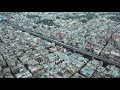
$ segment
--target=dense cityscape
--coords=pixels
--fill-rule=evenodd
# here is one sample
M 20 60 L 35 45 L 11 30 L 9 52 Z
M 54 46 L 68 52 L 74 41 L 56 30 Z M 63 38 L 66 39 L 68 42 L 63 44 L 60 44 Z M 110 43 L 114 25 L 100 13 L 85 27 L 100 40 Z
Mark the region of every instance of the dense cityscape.
M 120 12 L 0 12 L 0 78 L 119 78 L 120 76 Z

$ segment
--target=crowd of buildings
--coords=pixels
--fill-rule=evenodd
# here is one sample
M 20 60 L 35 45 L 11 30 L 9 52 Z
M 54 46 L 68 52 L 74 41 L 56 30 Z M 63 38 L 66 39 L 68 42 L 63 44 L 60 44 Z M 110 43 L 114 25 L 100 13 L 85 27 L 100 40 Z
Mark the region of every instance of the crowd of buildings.
M 81 55 L 81 54 L 73 52 L 68 50 L 62 46 L 59 46 L 54 43 L 51 43 L 47 41 L 41 39 L 37 37 L 33 36 L 28 33 L 17 30 L 11 26 L 10 26 L 0 23 L 0 77 L 3 78 L 70 78 L 68 77 L 75 78 L 119 78 L 120 76 L 120 69 L 114 65 L 104 65 L 105 62 L 94 59 L 90 59 Z M 79 20 L 74 17 L 75 19 L 65 19 L 65 16 L 69 15 L 73 15 L 74 16 L 74 12 L 73 14 L 65 13 L 41 13 L 37 12 L 35 13 L 31 12 L 31 13 L 26 12 L 24 13 L 13 13 L 9 14 L 10 16 L 10 20 L 15 24 L 21 26 L 25 29 L 30 30 L 37 33 L 42 33 L 42 34 L 57 40 L 74 46 L 78 48 L 83 49 L 89 52 L 97 54 L 107 58 L 110 60 L 116 60 L 119 64 L 120 52 L 119 46 L 120 42 L 120 34 L 119 25 L 118 23 L 104 17 L 100 17 L 100 16 L 87 21 L 88 22 L 81 22 L 81 19 Z M 52 25 L 43 24 L 44 19 L 51 20 L 53 20 L 54 25 L 50 26 Z M 42 20 L 41 23 L 35 23 L 39 21 L 37 20 Z M 82 18 L 82 20 L 87 20 L 87 18 Z M 84 13 L 79 14 L 84 16 Z

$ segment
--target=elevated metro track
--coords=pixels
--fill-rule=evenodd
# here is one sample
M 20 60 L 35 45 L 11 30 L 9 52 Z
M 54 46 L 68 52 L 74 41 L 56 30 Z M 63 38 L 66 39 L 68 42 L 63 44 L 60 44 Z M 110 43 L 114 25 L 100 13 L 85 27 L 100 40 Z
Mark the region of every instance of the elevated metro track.
M 23 28 L 17 25 L 14 25 L 13 22 L 9 21 L 10 20 L 7 20 L 0 22 L 8 25 L 11 25 L 12 27 L 22 31 L 22 32 L 26 32 L 30 34 L 31 35 L 38 37 L 44 40 L 46 40 L 50 42 L 54 42 L 55 44 L 60 45 L 66 48 L 74 51 L 80 53 L 84 55 L 86 55 L 92 58 L 94 58 L 101 61 L 106 62 L 109 64 L 115 65 L 119 67 L 120 67 L 120 63 L 116 62 L 117 61 L 112 61 L 104 57 L 91 53 L 84 50 L 82 50 L 73 46 L 60 42 L 56 40 L 52 39 L 49 37 L 43 35 L 36 32 L 31 32 L 30 30 L 26 30 Z

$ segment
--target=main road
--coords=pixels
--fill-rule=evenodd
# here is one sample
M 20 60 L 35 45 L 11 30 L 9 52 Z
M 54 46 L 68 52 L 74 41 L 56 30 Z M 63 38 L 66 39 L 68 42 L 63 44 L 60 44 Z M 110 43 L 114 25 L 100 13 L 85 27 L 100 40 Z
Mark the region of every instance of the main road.
M 12 21 L 6 20 L 4 21 L 0 21 L 3 23 L 9 25 L 13 26 L 12 27 L 22 31 L 22 32 L 26 32 L 30 34 L 31 35 L 41 38 L 50 42 L 54 42 L 55 44 L 60 45 L 66 48 L 74 51 L 82 54 L 85 55 L 89 56 L 98 60 L 100 60 L 104 62 L 107 62 L 109 64 L 115 65 L 119 67 L 120 67 L 120 63 L 116 62 L 117 61 L 112 61 L 104 57 L 91 53 L 84 50 L 82 50 L 73 46 L 69 45 L 59 41 L 53 39 L 49 37 L 48 37 L 36 32 L 32 32 L 31 30 L 24 29 L 24 28 L 14 24 Z

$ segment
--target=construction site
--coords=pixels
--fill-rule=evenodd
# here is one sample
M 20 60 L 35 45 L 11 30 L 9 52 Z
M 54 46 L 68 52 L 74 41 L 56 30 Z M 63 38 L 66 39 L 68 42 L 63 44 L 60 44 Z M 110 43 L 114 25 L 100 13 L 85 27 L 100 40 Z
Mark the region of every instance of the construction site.
M 0 12 L 0 78 L 120 78 L 120 12 Z

